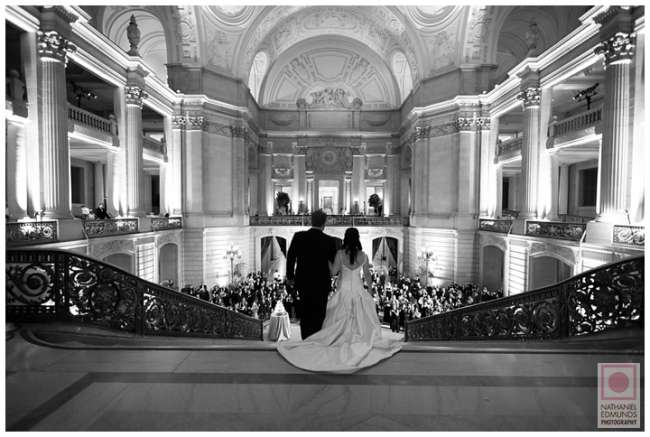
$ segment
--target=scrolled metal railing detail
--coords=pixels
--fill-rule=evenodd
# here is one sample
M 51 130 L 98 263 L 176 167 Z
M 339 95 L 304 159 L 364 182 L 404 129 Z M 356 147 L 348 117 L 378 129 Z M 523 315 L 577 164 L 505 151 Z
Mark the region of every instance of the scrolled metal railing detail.
M 408 226 L 408 221 L 398 216 L 394 216 L 384 217 L 380 216 L 328 215 L 326 226 L 346 226 L 350 227 L 357 226 Z M 311 226 L 311 220 L 309 216 L 301 215 L 280 215 L 276 216 L 250 216 L 249 224 L 252 226 Z
M 615 225 L 613 228 L 613 243 L 620 244 L 624 244 L 634 246 L 639 246 L 643 248 L 645 240 L 645 228 L 642 226 L 620 225 Z
M 636 257 L 588 271 L 555 285 L 509 297 L 502 298 L 407 322 L 406 341 L 445 340 L 489 339 L 543 339 L 585 335 L 618 328 L 642 328 L 643 316 L 644 257 Z
M 111 265 L 80 255 L 54 250 L 43 251 L 9 250 L 7 254 L 6 272 L 7 278 L 7 319 L 13 321 L 71 320 L 144 335 L 193 336 L 228 338 L 262 339 L 262 321 L 232 311 L 179 292 L 148 282 Z
M 83 220 L 83 226 L 85 234 L 90 238 L 94 238 L 112 235 L 135 233 L 139 232 L 138 223 L 138 218 L 119 218 L 117 219 L 89 220 Z
M 510 219 L 479 219 L 479 230 L 483 231 L 487 231 L 501 233 L 509 233 L 511 229 L 513 221 Z
M 577 241 L 581 239 L 586 229 L 586 224 L 579 223 L 557 222 L 533 221 L 526 221 L 526 235 L 530 236 Z
M 151 219 L 152 230 L 154 231 L 176 229 L 182 229 L 182 217 L 155 217 Z
M 50 242 L 58 240 L 58 223 L 55 221 L 40 221 L 38 222 L 14 222 L 6 223 L 6 239 L 9 244 L 21 244 L 44 243 Z

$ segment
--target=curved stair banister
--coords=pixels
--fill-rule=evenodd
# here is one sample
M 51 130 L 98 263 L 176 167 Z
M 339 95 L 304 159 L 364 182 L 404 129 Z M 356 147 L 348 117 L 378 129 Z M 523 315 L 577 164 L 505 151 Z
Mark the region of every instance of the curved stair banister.
M 621 328 L 643 328 L 644 256 L 627 259 L 590 270 L 553 285 L 515 295 L 475 304 L 423 318 L 407 321 L 405 329 L 405 341 L 456 340 L 506 339 L 551 339 L 581 336 Z
M 186 336 L 263 340 L 262 321 L 142 279 L 119 268 L 83 255 L 59 250 L 6 250 L 6 320 L 17 322 L 58 321 L 75 321 L 143 335 Z

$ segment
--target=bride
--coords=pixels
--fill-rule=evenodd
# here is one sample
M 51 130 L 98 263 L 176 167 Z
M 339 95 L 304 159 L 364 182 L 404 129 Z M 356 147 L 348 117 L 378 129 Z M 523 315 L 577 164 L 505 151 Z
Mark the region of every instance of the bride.
M 277 348 L 278 352 L 294 366 L 311 371 L 324 371 L 342 373 L 350 373 L 375 364 L 399 351 L 402 345 L 401 341 L 382 338 L 381 328 L 372 296 L 364 287 L 361 276 L 361 272 L 367 284 L 371 284 L 368 256 L 362 251 L 358 229 L 349 227 L 345 233 L 343 247 L 337 253 L 329 269 L 332 275 L 339 274 L 337 289 L 328 300 L 325 319 L 321 330 L 303 340 L 280 343 Z

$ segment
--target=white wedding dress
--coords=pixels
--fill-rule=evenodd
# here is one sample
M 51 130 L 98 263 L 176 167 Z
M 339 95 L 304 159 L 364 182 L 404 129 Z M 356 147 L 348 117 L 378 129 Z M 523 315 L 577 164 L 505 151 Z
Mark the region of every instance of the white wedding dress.
M 391 356 L 401 349 L 403 342 L 382 337 L 381 328 L 373 299 L 363 287 L 361 276 L 362 267 L 367 261 L 367 256 L 362 254 L 364 261 L 360 265 L 353 269 L 342 263 L 337 289 L 333 296 L 328 300 L 325 319 L 321 330 L 301 341 L 291 341 L 279 343 L 276 350 L 293 365 L 306 370 L 342 373 L 351 373 L 363 368 L 371 366 L 382 360 Z

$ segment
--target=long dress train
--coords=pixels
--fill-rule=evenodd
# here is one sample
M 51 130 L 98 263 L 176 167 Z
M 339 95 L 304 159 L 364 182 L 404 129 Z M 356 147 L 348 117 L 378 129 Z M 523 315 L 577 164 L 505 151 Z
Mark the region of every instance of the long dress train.
M 327 303 L 326 316 L 321 330 L 301 341 L 281 342 L 277 347 L 278 352 L 294 366 L 307 370 L 341 373 L 351 373 L 363 368 L 371 366 L 382 360 L 391 356 L 401 349 L 403 342 L 382 337 L 380 322 L 376 313 L 374 300 L 363 287 L 360 273 L 363 264 L 353 269 L 343 264 L 337 290 Z

